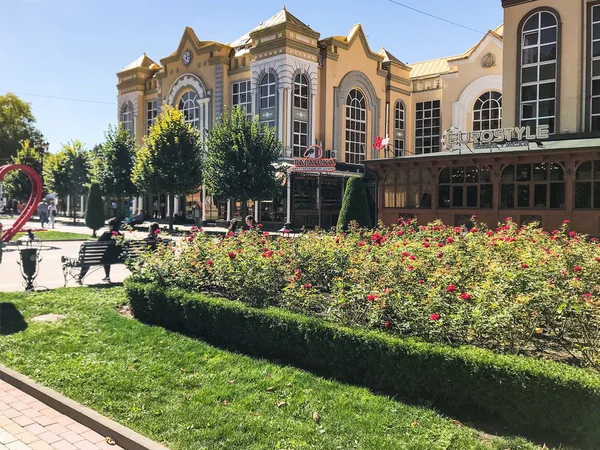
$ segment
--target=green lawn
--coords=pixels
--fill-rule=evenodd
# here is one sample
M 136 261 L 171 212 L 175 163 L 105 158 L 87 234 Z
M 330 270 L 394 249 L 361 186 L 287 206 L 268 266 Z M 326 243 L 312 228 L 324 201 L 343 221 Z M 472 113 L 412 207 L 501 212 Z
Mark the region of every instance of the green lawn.
M 77 241 L 93 239 L 90 234 L 86 234 L 66 232 L 57 231 L 51 230 L 46 231 L 35 231 L 34 234 L 37 237 L 42 241 Z M 14 241 L 21 237 L 26 233 L 20 231 L 12 240 Z
M 304 371 L 228 352 L 158 327 L 151 327 L 118 314 L 116 307 L 126 302 L 122 288 L 101 289 L 75 288 L 28 295 L 16 294 L 0 294 L 0 303 L 13 303 L 28 322 L 26 330 L 0 337 L 0 361 L 26 375 L 175 450 L 228 449 L 365 449 L 421 449 L 425 450 L 444 449 L 536 449 L 534 445 L 522 439 L 492 438 L 471 428 L 455 423 L 431 410 L 407 405 L 372 393 L 368 390 L 320 378 Z M 28 323 L 31 317 L 46 313 L 64 314 L 68 318 L 58 323 Z M 10 332 L 5 328 L 20 321 L 5 316 L 0 334 Z M 318 424 L 313 418 L 315 411 L 319 416 Z

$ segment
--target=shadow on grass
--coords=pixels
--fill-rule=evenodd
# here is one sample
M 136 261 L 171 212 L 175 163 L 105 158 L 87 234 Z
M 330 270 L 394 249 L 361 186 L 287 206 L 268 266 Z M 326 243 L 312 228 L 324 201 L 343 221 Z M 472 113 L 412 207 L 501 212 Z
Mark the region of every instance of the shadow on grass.
M 0 304 L 0 335 L 8 335 L 20 332 L 27 328 L 27 324 L 24 318 L 14 304 L 5 302 Z

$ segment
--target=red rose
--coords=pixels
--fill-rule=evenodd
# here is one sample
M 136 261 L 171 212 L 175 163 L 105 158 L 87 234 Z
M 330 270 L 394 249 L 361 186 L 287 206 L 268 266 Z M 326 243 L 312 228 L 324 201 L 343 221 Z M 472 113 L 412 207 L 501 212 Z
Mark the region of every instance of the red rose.
M 230 259 L 235 259 L 236 257 L 236 253 L 232 252 L 231 253 L 230 251 L 228 255 Z
M 418 283 L 423 284 L 424 282 L 424 280 L 422 279 L 418 281 L 420 282 Z
M 312 288 L 312 284 L 308 283 L 306 283 L 305 285 L 304 283 L 304 288 L 306 289 L 310 289 Z
M 444 246 L 444 244 L 442 243 L 438 243 L 438 247 L 440 248 Z
M 403 251 L 402 254 L 403 257 L 405 257 L 409 256 L 409 253 L 405 251 Z
M 391 328 L 392 325 L 391 320 L 390 322 L 389 320 L 385 322 L 385 328 L 387 329 Z
M 116 231 L 112 231 L 112 236 L 116 236 L 120 234 Z
M 572 231 L 570 233 L 569 231 L 569 235 L 571 238 L 575 238 L 576 236 L 576 232 Z
M 592 296 L 590 293 L 586 293 L 585 295 L 584 293 L 584 297 L 589 298 Z
M 365 244 L 365 242 L 361 241 L 357 244 L 359 247 L 363 247 Z
M 461 299 L 466 300 L 471 300 L 471 295 L 467 293 L 463 293 L 460 295 Z
M 456 234 L 460 234 L 461 233 L 461 229 L 460 227 L 456 227 L 455 226 L 454 231 Z
M 430 315 L 430 320 L 432 321 L 436 321 L 438 320 L 440 316 L 438 314 L 434 313 Z
M 564 220 L 563 223 L 565 224 L 569 224 L 570 222 L 570 220 L 566 219 L 568 220 Z
M 574 272 L 581 272 L 582 270 L 582 268 L 578 265 L 573 268 Z
M 412 262 L 413 261 L 417 259 L 416 258 L 414 255 L 410 255 L 409 258 Z
M 209 266 L 213 265 L 213 260 L 207 260 L 206 263 L 207 266 Z
M 524 263 L 525 264 L 522 264 L 521 268 L 524 269 L 525 269 L 529 268 L 528 264 Z
M 479 231 L 480 230 L 476 227 L 475 227 L 471 229 L 470 232 L 471 233 L 475 233 Z
M 438 258 L 442 258 L 444 254 L 443 252 L 438 252 L 437 255 Z
M 452 243 L 456 242 L 455 241 L 452 237 L 448 237 L 450 238 L 447 238 L 446 242 L 449 244 Z
M 450 285 L 446 288 L 447 293 L 448 292 L 453 292 L 457 289 L 456 288 L 454 284 L 452 284 Z
M 367 299 L 369 302 L 373 302 L 377 297 L 377 296 L 373 294 L 369 294 L 367 298 Z
M 192 232 L 193 232 L 197 231 L 197 227 L 196 226 L 192 226 L 190 230 Z
M 430 246 L 430 244 L 428 243 L 424 243 L 423 246 L 425 248 L 429 248 Z
M 410 265 L 406 268 L 410 271 L 414 269 L 414 266 Z
M 600 262 L 600 257 L 596 257 L 595 260 L 598 262 Z

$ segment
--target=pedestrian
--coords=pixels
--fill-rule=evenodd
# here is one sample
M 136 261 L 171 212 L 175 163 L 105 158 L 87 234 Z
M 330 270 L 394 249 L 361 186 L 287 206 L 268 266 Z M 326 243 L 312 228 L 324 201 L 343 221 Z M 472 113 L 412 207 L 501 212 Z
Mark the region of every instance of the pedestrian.
M 193 211 L 193 216 L 195 225 L 199 228 L 200 227 L 201 215 L 201 208 L 199 204 L 197 202 L 194 206 Z
M 56 228 L 55 227 L 55 221 L 57 210 L 57 208 L 53 201 L 48 205 L 48 215 L 50 224 L 52 229 Z
M 16 205 L 17 214 L 20 214 L 23 208 L 23 206 L 21 202 L 22 201 L 18 201 Z
M 153 206 L 153 217 L 154 219 L 158 219 L 159 213 L 159 208 L 158 201 L 154 201 Z
M 236 219 L 231 219 L 228 229 L 228 234 L 232 234 L 230 233 L 236 234 L 237 230 L 237 225 L 238 223 Z
M 108 220 L 109 230 L 104 232 L 98 239 L 98 241 L 109 241 L 123 235 L 119 232 L 120 224 L 119 220 L 117 218 L 113 218 Z M 80 272 L 77 280 L 76 281 L 77 284 L 81 285 L 83 279 L 88 272 L 90 267 L 83 267 Z M 110 265 L 104 265 L 105 278 L 101 280 L 110 283 Z M 116 252 L 120 252 L 121 250 L 120 246 L 115 245 L 112 251 Z
M 245 224 L 247 228 L 245 229 L 252 229 L 256 228 L 256 221 L 252 215 L 248 215 L 245 219 Z
M 45 224 L 48 220 L 48 205 L 44 199 L 38 206 L 38 210 L 40 219 L 41 226 L 43 229 Z

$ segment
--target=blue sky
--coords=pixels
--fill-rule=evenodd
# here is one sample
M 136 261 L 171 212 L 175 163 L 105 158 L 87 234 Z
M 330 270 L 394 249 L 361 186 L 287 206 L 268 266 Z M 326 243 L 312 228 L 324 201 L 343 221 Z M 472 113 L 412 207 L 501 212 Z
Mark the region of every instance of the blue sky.
M 361 22 L 373 51 L 383 46 L 404 62 L 414 62 L 462 53 L 479 40 L 481 35 L 417 13 L 384 0 L 305 0 L 301 1 L 265 0 L 253 2 L 222 0 L 216 2 L 200 0 L 0 0 L 0 57 L 3 67 L 0 71 L 0 94 L 12 91 L 31 104 L 39 128 L 51 144 L 50 151 L 57 151 L 61 144 L 73 139 L 79 139 L 90 147 L 102 141 L 108 125 L 116 122 L 116 72 L 145 52 L 156 61 L 175 51 L 186 25 L 192 27 L 200 39 L 230 42 L 273 15 L 285 4 L 288 10 L 324 37 L 347 34 L 353 24 Z M 485 32 L 500 25 L 503 15 L 499 0 L 396 0 L 402 3 Z M 32 94 L 94 101 L 99 103 L 88 103 L 39 97 L 25 94 Z

